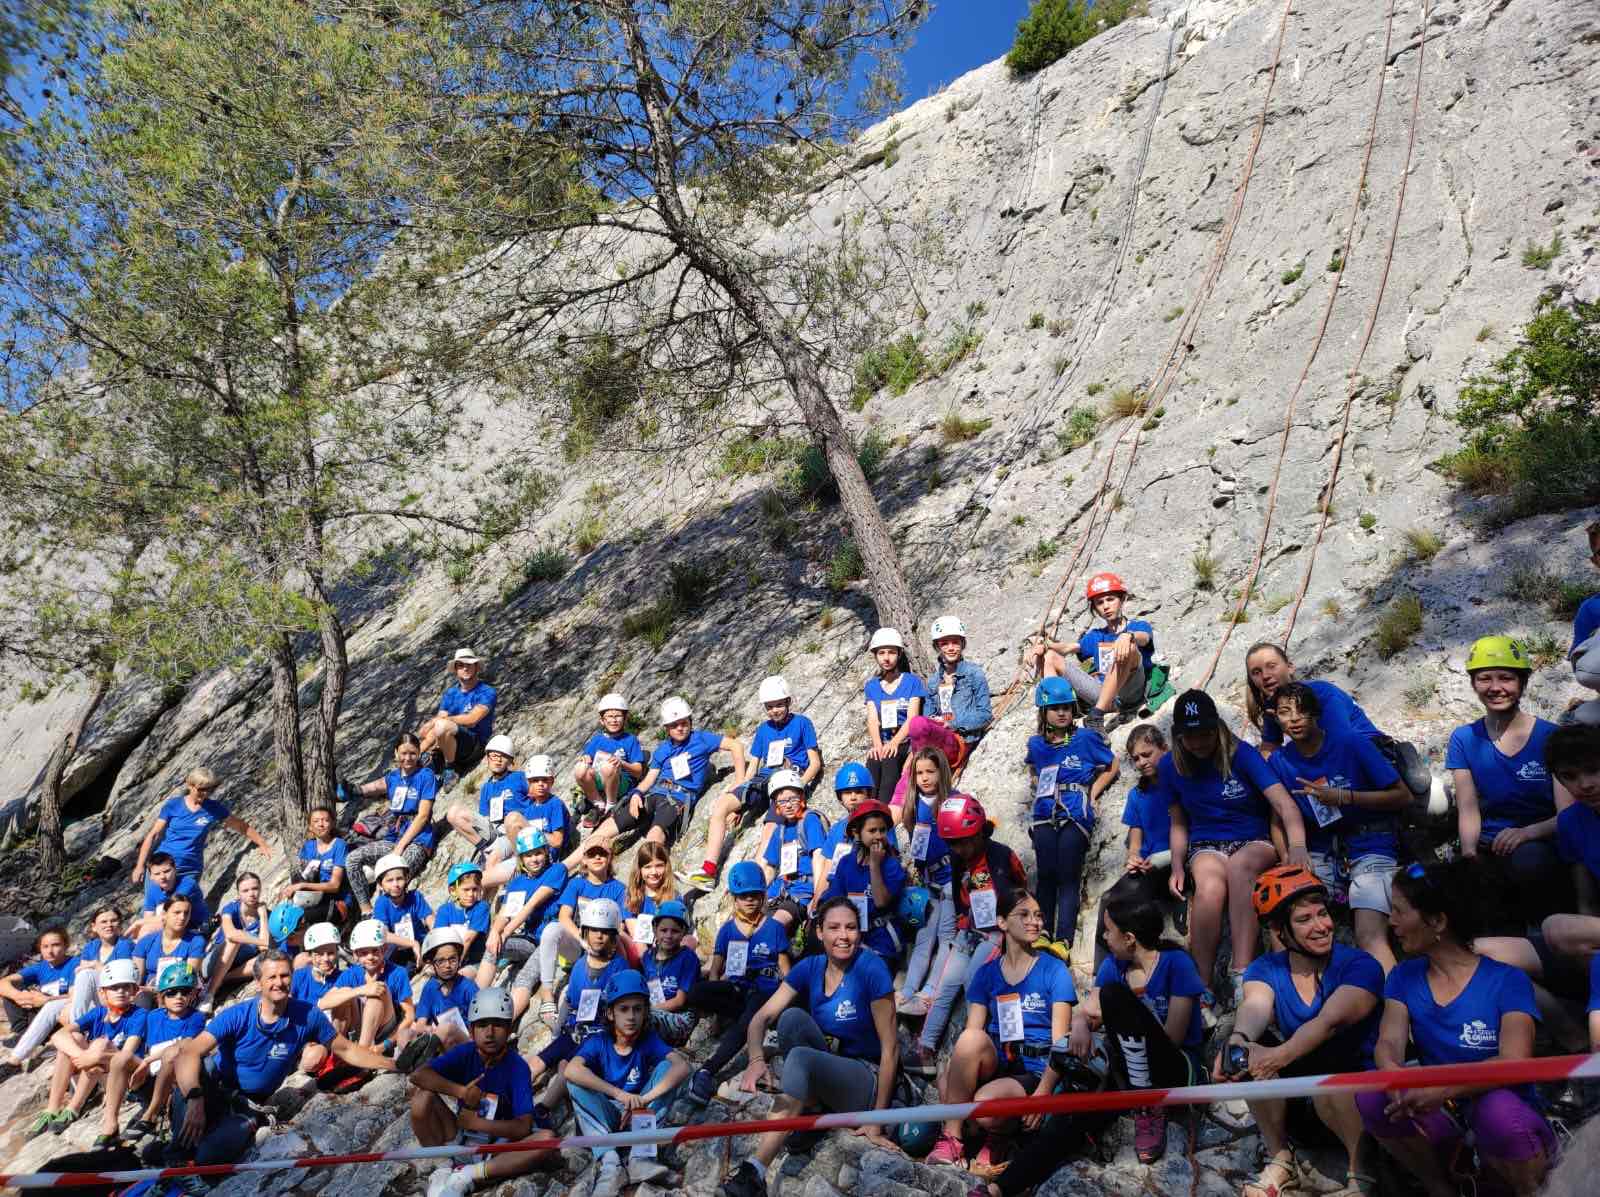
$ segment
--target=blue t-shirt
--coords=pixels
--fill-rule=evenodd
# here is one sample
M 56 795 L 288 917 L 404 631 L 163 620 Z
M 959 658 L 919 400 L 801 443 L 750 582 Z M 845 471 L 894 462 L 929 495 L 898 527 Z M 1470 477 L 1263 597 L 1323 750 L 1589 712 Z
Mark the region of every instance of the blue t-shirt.
M 1586 599 L 1579 607 L 1574 619 L 1572 648 L 1576 648 L 1600 629 L 1600 593 Z
M 1155 854 L 1169 850 L 1171 822 L 1169 806 L 1157 783 L 1147 785 L 1141 780 L 1130 789 L 1126 798 L 1122 816 L 1124 827 L 1141 829 L 1140 859 L 1147 859 Z
M 820 751 L 814 725 L 806 715 L 791 713 L 781 726 L 765 720 L 756 730 L 750 744 L 750 757 L 758 770 L 763 771 L 787 766 L 802 774 L 809 765 L 809 750 Z M 773 751 L 781 753 L 781 757 L 775 762 L 768 758 Z
M 584 745 L 582 752 L 592 759 L 600 752 L 611 754 L 630 764 L 645 764 L 647 756 L 637 736 L 627 732 L 617 737 L 610 736 L 602 729 L 595 732 Z M 630 792 L 638 779 L 624 770 L 620 772 L 619 795 Z
M 875 675 L 864 684 L 864 699 L 877 710 L 879 722 L 879 743 L 886 743 L 894 737 L 910 717 L 909 704 L 912 699 L 926 699 L 929 693 L 922 679 L 911 673 L 901 673 L 892 693 L 885 690 L 880 676 Z
M 592 968 L 586 952 L 571 969 L 566 994 L 569 1011 L 566 1029 L 574 1040 L 581 1043 L 591 1036 L 599 1034 L 606 1029 L 604 1002 L 596 1001 L 594 1018 L 582 1019 L 585 991 L 592 990 L 602 996 L 610 978 L 617 973 L 628 970 L 630 966 L 624 954 L 619 951 L 598 970 Z
M 495 732 L 493 728 L 497 695 L 495 688 L 479 680 L 470 690 L 463 691 L 459 684 L 451 685 L 442 695 L 439 708 L 444 714 L 452 716 L 464 715 L 480 704 L 488 709 L 483 719 L 469 728 L 464 728 L 477 742 L 486 744 Z
M 513 917 L 542 889 L 549 889 L 557 900 L 569 882 L 567 867 L 559 862 L 549 866 L 537 878 L 520 871 L 501 889 L 496 912 L 498 916 Z M 534 932 L 552 920 L 559 907 L 559 901 L 546 898 L 543 912 L 536 917 L 531 915 L 520 932 L 533 939 Z
M 224 905 L 219 912 L 219 916 L 226 916 L 231 918 L 238 929 L 252 936 L 259 934 L 261 927 L 261 916 L 267 910 L 265 906 L 258 905 L 256 915 L 252 920 L 243 916 L 241 901 L 233 900 Z M 211 941 L 212 947 L 224 942 L 223 929 L 219 926 Z
M 584 1041 L 577 1054 L 595 1076 L 613 1086 L 631 1094 L 640 1094 L 648 1090 L 650 1077 L 661 1062 L 670 1056 L 672 1049 L 654 1031 L 646 1030 L 625 1056 L 617 1052 L 614 1037 L 611 1033 L 592 1035 Z
M 1179 804 L 1188 816 L 1190 845 L 1202 841 L 1266 840 L 1271 809 L 1263 791 L 1279 780 L 1255 747 L 1241 742 L 1236 745 L 1232 761 L 1232 776 L 1224 783 L 1216 769 L 1207 762 L 1196 777 L 1180 776 L 1169 751 L 1158 763 L 1158 785 L 1168 804 Z
M 385 776 L 387 795 L 387 812 L 384 838 L 389 842 L 397 842 L 413 821 L 422 802 L 431 802 L 437 797 L 437 780 L 432 770 L 420 767 L 408 777 L 397 768 L 389 771 Z M 431 851 L 435 842 L 431 820 L 412 841 Z
M 319 980 L 314 973 L 312 965 L 308 963 L 295 970 L 292 976 L 291 997 L 295 999 L 315 1006 L 328 991 L 339 986 L 341 975 L 337 965 L 325 980 Z
M 577 876 L 568 880 L 561 893 L 557 906 L 573 911 L 573 920 L 582 928 L 581 915 L 585 904 L 596 899 L 612 899 L 621 910 L 625 905 L 626 887 L 621 880 L 614 877 L 598 884 L 585 876 Z
M 1480 958 L 1471 980 L 1454 1000 L 1443 1006 L 1437 1004 L 1427 984 L 1427 958 L 1417 957 L 1401 961 L 1388 975 L 1383 997 L 1403 1003 L 1410 1013 L 1410 1035 L 1423 1065 L 1483 1062 L 1498 1055 L 1501 1017 L 1510 1012 L 1525 1013 L 1536 1021 L 1540 1020 L 1530 979 L 1522 971 L 1489 958 Z
M 1322 826 L 1307 796 L 1298 793 L 1300 778 L 1337 788 L 1365 791 L 1384 790 L 1400 782 L 1399 775 L 1368 738 L 1358 735 L 1325 733 L 1322 748 L 1309 758 L 1291 741 L 1285 741 L 1268 761 L 1273 771 L 1300 807 L 1310 850 L 1322 852 L 1331 850 L 1336 835 L 1351 861 L 1368 854 L 1398 859 L 1399 810 L 1382 811 L 1350 804 L 1327 808 L 1334 816 Z
M 182 794 L 167 798 L 158 811 L 158 818 L 166 823 L 163 836 L 155 851 L 171 854 L 180 874 L 199 874 L 203 867 L 203 857 L 207 836 L 232 815 L 230 808 L 214 799 L 203 799 L 199 811 L 190 810 Z
M 435 915 L 434 929 L 452 926 L 462 926 L 481 935 L 487 933 L 490 923 L 490 911 L 488 903 L 481 899 L 470 908 L 463 909 L 453 898 L 439 907 Z
M 688 791 L 691 796 L 688 801 L 692 804 L 704 791 L 708 783 L 711 758 L 721 747 L 723 737 L 717 733 L 695 728 L 682 744 L 668 738 L 656 747 L 650 758 L 650 768 L 658 771 L 658 782 L 669 783 L 668 793 L 681 804 L 684 800 L 678 789 Z M 683 755 L 687 762 L 687 773 L 680 777 L 674 771 L 671 758 Z
M 765 995 L 775 992 L 779 983 L 779 955 L 789 953 L 790 935 L 774 918 L 766 917 L 753 935 L 747 936 L 739 929 L 736 919 L 730 917 L 719 930 L 714 947 L 714 955 L 722 957 L 724 964 L 722 976 L 742 989 L 752 988 Z M 732 973 L 729 957 L 730 945 L 741 942 L 747 945 L 745 970 L 739 974 Z
M 75 1022 L 76 1027 L 90 1043 L 100 1039 L 107 1039 L 119 1051 L 131 1037 L 144 1041 L 148 1012 L 134 1005 L 115 1020 L 106 1006 L 95 1006 Z
M 832 876 L 823 896 L 825 900 L 837 896 L 849 897 L 857 901 L 858 916 L 863 905 L 867 912 L 863 925 L 864 945 L 886 960 L 894 960 L 901 954 L 903 947 L 899 929 L 894 924 L 892 917 L 906 884 L 906 873 L 897 856 L 891 853 L 886 854 L 882 867 L 883 881 L 889 892 L 889 905 L 887 909 L 878 906 L 872 892 L 870 866 L 860 861 L 858 852 L 852 851 L 837 862 Z
M 1583 864 L 1596 880 L 1600 883 L 1600 813 L 1585 805 L 1575 802 L 1557 815 L 1556 845 L 1561 858 L 1571 864 Z
M 670 1000 L 681 992 L 685 992 L 701 979 L 701 963 L 695 951 L 687 946 L 680 946 L 677 952 L 665 962 L 659 960 L 655 949 L 650 949 L 644 953 L 642 961 L 642 973 L 647 983 L 659 979 L 662 1000 Z
M 398 903 L 386 893 L 381 894 L 373 904 L 372 917 L 383 924 L 389 932 L 404 931 L 400 924 L 409 918 L 411 934 L 403 937 L 413 940 L 420 945 L 429 928 L 424 920 L 434 912 L 426 899 L 418 890 L 407 890 Z
M 507 814 L 518 813 L 526 818 L 531 812 L 527 780 L 524 772 L 512 770 L 500 777 L 490 777 L 480 788 L 477 814 L 497 827 L 503 822 Z
M 1069 969 L 1058 957 L 1041 951 L 1025 977 L 1015 985 L 1007 981 L 1002 970 L 1003 956 L 998 956 L 981 965 L 967 986 L 967 1001 L 984 1005 L 987 1019 L 986 1031 L 997 1046 L 1001 1045 L 999 1005 L 1002 999 L 1009 1001 L 1014 994 L 1022 1015 L 1024 1043 L 1049 1046 L 1053 1041 L 1053 1007 L 1056 1002 L 1076 1003 L 1077 995 Z M 1023 1061 L 1029 1072 L 1042 1073 L 1047 1062 L 1044 1057 L 1024 1056 Z
M 397 1009 L 402 1002 L 411 1000 L 413 991 L 405 968 L 393 962 L 385 961 L 381 971 L 381 977 Z M 366 971 L 359 963 L 348 965 L 338 976 L 333 988 L 356 988 L 366 985 L 371 980 Z
M 767 892 L 770 898 L 788 897 L 804 904 L 814 895 L 813 852 L 824 848 L 828 830 L 820 815 L 813 811 L 807 811 L 798 822 L 783 821 L 776 824 L 762 859 L 778 873 L 769 884 Z M 796 844 L 794 871 L 783 872 L 783 845 Z
M 58 965 L 52 965 L 41 959 L 23 967 L 17 974 L 22 983 L 22 988 L 37 988 L 41 994 L 52 997 L 62 996 L 70 991 L 79 961 L 78 956 L 68 956 Z
M 1379 998 L 1384 996 L 1385 979 L 1380 963 L 1365 951 L 1336 942 L 1313 999 L 1307 1003 L 1300 995 L 1293 982 L 1287 952 L 1281 951 L 1257 957 L 1244 971 L 1244 982 L 1261 982 L 1270 986 L 1274 995 L 1274 1019 L 1280 1038 L 1286 1041 L 1305 1024 L 1319 1015 L 1326 1000 L 1341 987 L 1348 985 L 1364 990 Z M 1340 1030 L 1339 1037 L 1359 1044 L 1359 1067 L 1370 1068 L 1382 1018 L 1381 999 L 1364 1019 Z
M 1133 990 L 1164 1027 L 1169 1016 L 1172 997 L 1199 999 L 1206 989 L 1193 960 L 1186 951 L 1179 950 L 1161 950 L 1155 966 L 1142 989 Z M 1126 983 L 1130 964 L 1108 954 L 1094 978 L 1097 987 L 1116 982 Z M 1199 1051 L 1204 1034 L 1203 1021 L 1198 1004 L 1192 1007 L 1188 1027 L 1179 1046 L 1188 1051 Z
M 314 838 L 306 840 L 299 854 L 301 865 L 296 878 L 304 881 L 331 882 L 334 868 L 346 868 L 347 856 L 347 845 L 345 839 L 336 837 L 327 848 L 322 848 Z M 311 866 L 315 863 L 315 871 Z
M 1033 818 L 1039 821 L 1065 814 L 1088 829 L 1092 829 L 1095 819 L 1094 809 L 1089 799 L 1090 786 L 1096 776 L 1114 763 L 1115 757 L 1103 734 L 1088 728 L 1080 728 L 1066 741 L 1052 745 L 1042 734 L 1031 737 L 1027 743 L 1026 760 L 1037 779 L 1034 785 Z
M 1317 697 L 1320 706 L 1319 725 L 1327 735 L 1353 735 L 1370 740 L 1380 738 L 1383 734 L 1348 693 L 1333 683 L 1319 680 L 1304 682 Z M 1281 726 L 1270 711 L 1263 714 L 1261 737 L 1264 743 L 1274 745 L 1283 743 L 1285 738 Z
M 476 1112 L 479 1116 L 496 1120 L 519 1118 L 533 1114 L 534 1097 L 531 1070 L 513 1043 L 493 1066 L 486 1069 L 483 1058 L 473 1043 L 469 1042 L 457 1046 L 434 1059 L 426 1067 L 445 1079 L 459 1085 L 475 1083 L 485 1097 Z M 473 1142 L 486 1142 L 492 1137 L 476 1132 L 463 1132 L 463 1140 Z
M 837 1041 L 839 1056 L 877 1063 L 881 1055 L 881 1042 L 873 1016 L 873 1002 L 893 995 L 893 978 L 885 962 L 869 949 L 861 948 L 831 994 L 824 992 L 828 957 L 820 954 L 807 957 L 792 968 L 783 983 L 795 990 L 825 1036 Z
M 190 926 L 200 927 L 211 921 L 211 914 L 196 878 L 189 875 L 180 875 L 171 893 L 162 890 L 147 875 L 144 887 L 142 910 L 147 913 L 157 910 L 169 896 L 182 896 L 190 899 L 192 908 Z
M 205 957 L 207 945 L 202 936 L 188 931 L 175 947 L 167 948 L 163 946 L 163 932 L 158 930 L 141 937 L 134 945 L 132 958 L 142 963 L 144 982 L 153 986 L 162 967 L 169 962 L 188 959 L 198 962 Z M 197 962 L 195 968 L 198 973 L 199 966 Z
M 1153 668 L 1155 647 L 1153 628 L 1146 620 L 1128 619 L 1115 634 L 1102 625 L 1083 634 L 1079 640 L 1078 656 L 1089 660 L 1093 663 L 1092 674 L 1098 678 L 1103 678 L 1109 669 L 1112 653 L 1116 641 L 1123 633 L 1143 633 L 1151 637 L 1148 645 L 1139 645 L 1135 642 L 1143 662 L 1144 671 L 1147 677 Z
M 475 980 L 459 973 L 453 983 L 450 992 L 446 994 L 437 978 L 431 978 L 423 985 L 421 994 L 416 1003 L 415 1015 L 418 1021 L 434 1023 L 450 1009 L 457 1009 L 464 1023 L 468 1019 L 471 1002 L 479 991 Z
M 1477 790 L 1482 821 L 1480 843 L 1487 844 L 1501 831 L 1511 827 L 1524 827 L 1551 817 L 1555 814 L 1553 784 L 1544 763 L 1544 744 L 1557 725 L 1538 718 L 1527 742 L 1513 758 L 1502 753 L 1493 742 L 1482 718 L 1452 731 L 1446 755 L 1446 768 L 1469 770 Z
M 135 949 L 134 940 L 127 938 L 119 938 L 102 961 L 103 942 L 97 938 L 92 938 L 86 942 L 78 957 L 79 963 L 107 963 L 120 959 L 130 959 L 134 957 Z
M 934 810 L 928 799 L 917 793 L 911 852 L 914 860 L 922 865 L 922 874 L 929 884 L 940 887 L 949 887 L 952 877 L 951 855 L 947 843 L 937 834 Z M 917 856 L 917 850 L 923 833 L 916 829 L 927 827 L 925 855 Z
M 155 1009 L 146 1012 L 143 1048 L 145 1054 L 165 1043 L 195 1037 L 205 1030 L 206 1017 L 198 1010 L 192 1009 L 181 1018 L 174 1018 L 163 1009 Z
M 218 1041 L 214 1069 L 216 1077 L 224 1091 L 238 1091 L 258 1101 L 271 1096 L 297 1066 L 302 1048 L 313 1042 L 327 1047 L 337 1034 L 326 1014 L 307 1003 L 290 998 L 282 1016 L 270 1025 L 261 1022 L 259 998 L 237 1002 L 216 1013 L 204 1029 Z
M 528 828 L 548 833 L 560 833 L 563 837 L 563 844 L 570 836 L 571 823 L 569 810 L 563 800 L 553 795 L 542 802 L 536 802 L 530 799 L 525 815 Z

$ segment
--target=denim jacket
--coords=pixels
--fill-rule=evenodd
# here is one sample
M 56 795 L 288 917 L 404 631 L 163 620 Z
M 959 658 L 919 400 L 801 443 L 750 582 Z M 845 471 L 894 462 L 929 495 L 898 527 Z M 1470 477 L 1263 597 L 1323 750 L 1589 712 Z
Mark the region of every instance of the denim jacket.
M 965 740 L 975 743 L 993 719 L 989 685 L 982 668 L 969 660 L 964 659 L 958 662 L 953 672 L 954 682 L 950 713 L 954 715 L 953 729 Z M 943 666 L 939 665 L 924 680 L 929 695 L 924 704 L 924 714 L 931 718 L 947 713 L 942 709 L 939 687 L 943 677 Z

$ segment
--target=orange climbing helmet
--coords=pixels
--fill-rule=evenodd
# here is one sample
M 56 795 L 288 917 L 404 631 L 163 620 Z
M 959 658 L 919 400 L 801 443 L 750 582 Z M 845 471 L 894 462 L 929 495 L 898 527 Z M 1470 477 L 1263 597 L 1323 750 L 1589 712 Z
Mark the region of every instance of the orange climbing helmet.
M 1087 601 L 1093 603 L 1097 598 L 1108 594 L 1119 593 L 1126 597 L 1128 589 L 1122 578 L 1113 572 L 1106 571 L 1097 573 L 1090 578 L 1087 585 L 1085 595 Z
M 1266 869 L 1256 880 L 1252 895 L 1253 906 L 1258 916 L 1264 919 L 1283 909 L 1296 898 L 1315 892 L 1327 898 L 1327 887 L 1312 871 L 1300 865 L 1282 865 Z

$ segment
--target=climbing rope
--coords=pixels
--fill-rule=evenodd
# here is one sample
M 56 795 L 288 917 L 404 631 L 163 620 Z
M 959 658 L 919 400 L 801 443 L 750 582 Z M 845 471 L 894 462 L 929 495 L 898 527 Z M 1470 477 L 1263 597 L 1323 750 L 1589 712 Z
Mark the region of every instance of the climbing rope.
M 1317 331 L 1302 369 L 1286 403 L 1279 445 L 1258 541 L 1248 573 L 1209 665 L 1197 685 L 1203 690 L 1213 677 L 1234 630 L 1249 605 L 1260 571 L 1273 522 L 1277 497 L 1297 404 L 1321 348 L 1351 260 L 1356 227 L 1377 137 L 1377 131 L 1384 93 L 1397 0 L 1390 0 L 1385 21 L 1384 46 L 1377 63 L 1376 84 L 1365 148 L 1351 200 L 1350 212 L 1341 254 L 1341 265 L 1333 280 Z
M 1347 380 L 1347 391 L 1339 433 L 1336 439 L 1328 481 L 1323 491 L 1318 527 L 1309 550 L 1299 587 L 1282 638 L 1282 643 L 1287 648 L 1312 577 L 1317 551 L 1328 523 L 1362 365 L 1375 328 L 1391 269 L 1406 196 L 1419 119 L 1430 8 L 1430 0 L 1423 0 L 1421 29 L 1417 47 L 1418 58 L 1415 74 L 1407 147 L 1399 184 L 1392 223 L 1379 285 L 1372 304 L 1362 342 Z

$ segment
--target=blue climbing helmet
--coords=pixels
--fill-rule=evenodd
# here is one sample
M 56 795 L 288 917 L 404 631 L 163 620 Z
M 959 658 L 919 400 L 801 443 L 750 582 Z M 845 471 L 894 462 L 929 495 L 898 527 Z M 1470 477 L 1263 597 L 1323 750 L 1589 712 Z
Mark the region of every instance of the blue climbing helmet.
M 931 892 L 924 886 L 907 886 L 903 891 L 897 907 L 897 915 L 909 929 L 917 930 L 926 925 L 933 902 Z
M 765 892 L 767 887 L 765 875 L 759 865 L 752 861 L 740 861 L 732 866 L 727 875 L 727 886 L 730 894 L 736 896 Z
M 675 920 L 687 931 L 690 925 L 689 915 L 685 903 L 677 899 L 671 899 L 659 904 L 653 919 L 657 922 L 664 918 Z
M 634 996 L 645 997 L 648 1001 L 648 991 L 642 973 L 633 969 L 625 969 L 617 972 L 607 981 L 603 993 L 603 999 L 606 1005 L 611 1005 L 625 997 Z
M 1062 677 L 1050 676 L 1041 680 L 1035 690 L 1034 702 L 1037 709 L 1072 704 L 1076 701 L 1076 695 L 1068 681 Z
M 305 918 L 306 911 L 291 901 L 284 901 L 273 906 L 268 917 L 269 936 L 275 945 L 282 946 L 287 944 L 291 936 L 298 931 Z
M 929 1154 L 937 1141 L 942 1126 L 937 1122 L 924 1121 L 920 1122 L 905 1122 L 897 1124 L 892 1128 L 891 1137 L 906 1154 L 914 1158 L 922 1158 Z
M 550 848 L 548 838 L 542 830 L 530 828 L 524 828 L 518 835 L 515 842 L 515 852 L 519 856 L 541 849 Z
M 865 765 L 857 762 L 846 762 L 836 773 L 833 784 L 836 794 L 851 790 L 873 790 L 874 784 L 871 775 Z
M 159 994 L 174 990 L 194 988 L 198 986 L 198 979 L 190 962 L 186 959 L 168 962 L 161 970 L 156 987 Z

